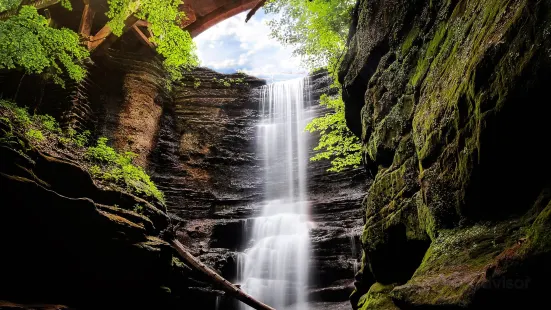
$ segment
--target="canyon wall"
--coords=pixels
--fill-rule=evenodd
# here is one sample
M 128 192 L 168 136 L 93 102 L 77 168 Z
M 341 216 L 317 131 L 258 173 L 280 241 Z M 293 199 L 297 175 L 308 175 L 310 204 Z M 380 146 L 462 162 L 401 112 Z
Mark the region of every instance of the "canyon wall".
M 202 278 L 179 261 L 171 260 L 173 255 L 167 243 L 157 238 L 167 226 L 192 254 L 230 280 L 237 281 L 237 256 L 247 248 L 254 217 L 260 210 L 264 190 L 262 156 L 256 151 L 257 127 L 259 120 L 259 89 L 266 81 L 240 74 L 226 75 L 202 68 L 185 73 L 182 81 L 171 85 L 158 57 L 150 53 L 137 53 L 111 49 L 87 63 L 89 74 L 82 84 L 68 84 L 65 89 L 49 84 L 37 85 L 32 78 L 9 73 L 0 76 L 1 88 L 6 97 L 15 96 L 18 89 L 17 99 L 39 113 L 48 113 L 60 120 L 62 127 L 91 131 L 94 139 L 107 136 L 109 144 L 121 152 L 131 151 L 137 154 L 136 162 L 146 169 L 165 195 L 166 205 L 162 207 L 162 216 L 154 216 L 152 228 L 147 219 L 133 215 L 133 200 L 116 191 L 106 198 L 92 183 L 85 170 L 78 170 L 79 160 L 55 145 L 48 154 L 33 153 L 28 156 L 40 164 L 28 163 L 6 150 L 9 161 L 2 159 L 2 173 L 9 173 L 12 178 L 20 177 L 22 172 L 16 172 L 18 163 L 36 175 L 38 184 L 57 178 L 55 187 L 44 189 L 38 185 L 20 185 L 12 179 L 6 183 L 13 193 L 5 197 L 10 207 L 1 213 L 6 222 L 4 236 L 12 229 L 20 236 L 6 242 L 8 251 L 21 251 L 10 262 L 10 268 L 16 272 L 10 278 L 14 288 L 0 296 L 11 301 L 64 303 L 71 306 L 86 307 L 91 294 L 97 294 L 96 302 L 107 308 L 153 302 L 165 308 L 177 307 L 191 296 L 201 309 L 214 309 L 216 303 L 228 309 L 237 306 L 230 298 L 217 299 L 218 292 L 203 282 Z M 359 205 L 366 189 L 364 169 L 352 169 L 342 173 L 328 173 L 329 161 L 308 163 L 308 189 L 313 227 L 311 233 L 312 244 L 310 258 L 311 277 L 308 295 L 314 307 L 325 308 L 329 305 L 349 308 L 347 300 L 353 289 L 352 279 L 359 260 L 359 236 L 363 222 Z M 47 269 L 52 260 L 35 256 L 44 261 L 28 271 L 49 277 L 58 276 L 49 290 L 42 281 L 25 291 L 16 275 L 25 266 L 17 264 L 33 257 L 32 248 L 22 251 L 40 229 L 47 230 L 48 222 L 61 227 L 41 242 L 39 249 L 45 253 L 57 252 L 66 257 Z M 324 71 L 309 77 L 308 114 L 312 117 L 328 112 L 316 102 L 322 93 L 335 93 L 328 88 L 332 82 Z M 14 206 L 22 204 L 21 213 L 40 208 L 34 199 L 26 200 L 22 193 L 33 186 L 37 197 L 52 195 L 48 189 L 64 197 L 50 198 L 61 209 L 51 209 L 48 202 L 38 218 L 25 218 Z M 82 203 L 93 218 L 80 217 L 63 211 L 78 208 Z M 52 168 L 74 164 L 72 175 L 64 169 L 51 176 Z M 317 144 L 319 135 L 307 134 L 311 147 Z M 65 289 L 64 282 L 70 283 L 71 289 L 62 294 L 50 293 Z M 14 229 L 15 223 L 23 228 L 27 222 L 33 229 Z M 86 282 L 87 274 L 97 274 L 96 279 Z M 112 272 L 113 268 L 120 268 L 120 277 Z M 85 204 L 72 199 L 89 199 Z M 117 291 L 117 286 L 127 286 L 125 290 Z M 103 281 L 111 282 L 103 290 Z M 120 265 L 133 259 L 136 254 L 135 262 Z M 116 238 L 126 234 L 133 238 Z M 79 183 L 72 178 L 83 178 Z
M 157 183 L 167 196 L 167 205 L 174 223 L 178 223 L 178 237 L 196 256 L 217 270 L 225 277 L 233 281 L 237 280 L 237 266 L 238 254 L 246 249 L 249 236 L 247 232 L 252 230 L 253 218 L 260 210 L 264 190 L 262 156 L 256 151 L 257 131 L 256 126 L 260 120 L 259 107 L 259 87 L 266 82 L 250 77 L 245 77 L 243 82 L 226 87 L 221 80 L 238 79 L 239 75 L 223 75 L 208 69 L 198 69 L 186 74 L 181 84 L 173 87 L 173 102 L 165 105 L 156 146 L 148 164 Z M 339 174 L 328 174 L 329 162 L 310 162 L 307 170 L 309 182 L 308 195 L 311 202 L 312 217 L 315 227 L 311 232 L 313 244 L 311 258 L 312 285 L 309 294 L 312 300 L 333 302 L 346 300 L 352 289 L 351 285 L 357 258 L 353 256 L 352 244 L 359 244 L 359 233 L 362 224 L 358 206 L 362 198 L 365 187 L 365 178 L 361 169 L 352 170 Z M 328 112 L 316 103 L 322 92 L 329 92 L 330 80 L 324 71 L 310 77 L 309 91 L 312 95 L 308 104 L 310 113 L 313 117 Z M 315 145 L 319 136 L 309 135 L 310 145 Z M 233 307 L 228 300 L 224 307 Z
M 546 142 L 551 134 L 548 118 L 551 108 L 546 98 L 551 79 L 551 1 L 516 1 L 424 1 L 378 0 L 357 2 L 348 51 L 340 69 L 348 126 L 362 139 L 365 167 L 374 177 L 362 205 L 366 223 L 362 235 L 363 259 L 352 300 L 353 307 L 364 309 L 403 309 L 436 307 L 446 309 L 500 307 L 508 309 L 538 308 L 549 288 L 551 250 L 550 183 L 551 162 Z

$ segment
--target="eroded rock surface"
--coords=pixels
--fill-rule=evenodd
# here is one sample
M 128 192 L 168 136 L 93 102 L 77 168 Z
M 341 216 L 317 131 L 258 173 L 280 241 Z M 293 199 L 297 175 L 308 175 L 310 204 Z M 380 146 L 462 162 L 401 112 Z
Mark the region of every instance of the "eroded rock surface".
M 33 151 L 24 151 L 1 145 L 0 150 L 0 181 L 3 197 L 0 213 L 0 235 L 3 252 L 1 269 L 2 277 L 0 299 L 23 302 L 60 303 L 76 307 L 92 307 L 112 308 L 143 304 L 162 303 L 168 308 L 170 299 L 163 287 L 169 285 L 172 271 L 172 251 L 170 245 L 158 237 L 160 233 L 168 225 L 166 210 L 132 195 L 98 188 L 86 171 L 70 160 Z M 142 214 L 131 210 L 136 204 L 142 205 Z
M 375 176 L 362 205 L 366 220 L 362 236 L 364 256 L 355 292 L 351 297 L 353 307 L 365 309 L 408 309 L 412 307 L 483 308 L 489 305 L 507 308 L 530 308 L 545 299 L 543 291 L 549 290 L 548 278 L 551 249 L 548 239 L 550 199 L 549 190 L 551 166 L 545 141 L 551 133 L 547 118 L 551 111 L 546 99 L 547 86 L 551 80 L 551 1 L 419 1 L 379 0 L 358 2 L 348 52 L 340 70 L 348 125 L 362 139 L 364 157 L 368 171 Z
M 260 211 L 264 188 L 262 158 L 256 151 L 257 133 L 256 126 L 260 120 L 259 109 L 259 87 L 266 82 L 246 76 L 242 83 L 225 86 L 223 80 L 230 81 L 241 75 L 226 76 L 207 69 L 198 69 L 186 76 L 183 83 L 173 88 L 173 102 L 165 104 L 160 126 L 157 145 L 148 165 L 153 170 L 154 178 L 166 195 L 168 209 L 174 221 L 180 223 L 179 238 L 197 256 L 229 279 L 236 279 L 237 265 L 237 253 L 247 249 L 248 234 L 253 224 L 252 218 Z M 361 169 L 351 170 L 341 174 L 328 174 L 329 162 L 315 162 L 308 165 L 309 195 L 313 220 L 311 264 L 312 285 L 309 295 L 312 300 L 332 302 L 346 300 L 353 289 L 352 280 L 359 256 L 359 238 L 362 222 L 361 212 L 358 206 L 365 190 L 365 175 Z M 328 112 L 316 103 L 321 93 L 329 91 L 330 80 L 323 71 L 310 78 L 311 99 L 309 113 L 313 116 Z M 318 136 L 310 135 L 309 142 L 312 147 L 317 143 Z M 352 244 L 357 244 L 358 248 L 353 254 Z

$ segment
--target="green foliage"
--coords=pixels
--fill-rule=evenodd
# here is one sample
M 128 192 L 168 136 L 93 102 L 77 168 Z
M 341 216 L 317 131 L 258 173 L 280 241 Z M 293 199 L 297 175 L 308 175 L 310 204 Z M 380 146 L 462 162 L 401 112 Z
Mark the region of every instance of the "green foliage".
M 3 136 L 7 136 L 8 138 L 15 137 L 14 129 L 16 129 L 28 139 L 32 143 L 42 142 L 46 139 L 45 134 L 61 134 L 61 130 L 56 120 L 52 117 L 48 115 L 30 115 L 26 107 L 19 107 L 13 102 L 4 100 L 0 100 L 0 106 L 3 117 L 1 117 L 4 123 L 9 124 L 10 132 L 3 131 Z M 18 138 L 17 138 L 21 145 L 26 144 Z
M 140 214 L 143 214 L 144 210 L 144 207 L 142 205 L 138 204 L 137 204 L 133 207 L 133 211 Z
M 109 11 L 105 14 L 110 18 L 109 25 L 113 29 L 113 33 L 119 36 L 122 34 L 124 27 L 124 22 L 128 16 L 134 15 L 141 19 L 147 20 L 150 24 L 150 28 L 153 34 L 150 40 L 157 45 L 156 50 L 160 54 L 165 58 L 164 65 L 173 80 L 180 79 L 182 76 L 181 69 L 189 69 L 198 65 L 198 59 L 196 53 L 196 47 L 188 31 L 181 29 L 179 25 L 186 18 L 184 12 L 179 12 L 178 7 L 183 2 L 179 0 L 109 0 Z
M 119 159 L 119 154 L 112 148 L 106 145 L 108 139 L 104 137 L 99 138 L 95 147 L 88 148 L 86 155 L 91 159 L 98 162 L 109 164 L 115 163 Z
M 21 107 L 17 106 L 14 102 L 5 100 L 0 100 L 0 107 L 6 108 L 14 114 L 14 119 L 17 124 L 24 127 L 28 126 L 32 123 L 31 118 L 26 107 Z
M 349 0 L 318 0 L 314 1 L 294 0 L 271 0 L 266 6 L 266 12 L 275 14 L 279 17 L 269 22 L 272 36 L 282 43 L 293 47 L 295 55 L 300 56 L 304 66 L 312 70 L 326 67 L 334 82 L 333 87 L 339 87 L 337 79 L 337 71 L 344 54 L 349 26 L 351 22 L 351 12 L 355 1 Z M 311 158 L 312 161 L 323 160 L 331 160 L 332 167 L 328 171 L 338 172 L 350 167 L 358 167 L 361 162 L 361 145 L 359 139 L 350 132 L 346 125 L 344 111 L 344 103 L 341 98 L 331 98 L 325 95 L 320 99 L 320 103 L 335 111 L 314 119 L 305 129 L 311 132 L 320 132 L 321 136 L 319 143 L 315 150 L 320 152 Z
M 355 0 L 319 0 L 315 1 L 295 0 L 271 0 L 265 7 L 265 12 L 274 14 L 279 17 L 270 21 L 271 35 L 282 43 L 293 47 L 295 55 L 300 56 L 305 66 L 311 70 L 323 67 L 327 67 L 331 75 L 335 78 L 338 64 L 345 49 L 347 36 L 351 19 L 351 13 Z
M 27 74 L 42 74 L 44 78 L 52 79 L 56 83 L 64 86 L 62 75 L 66 74 L 71 80 L 80 81 L 85 77 L 85 71 L 81 65 L 81 61 L 89 55 L 88 51 L 80 45 L 79 38 L 76 33 L 68 29 L 55 29 L 48 26 L 48 21 L 43 16 L 39 15 L 36 9 L 30 6 L 23 6 L 18 14 L 0 23 L 0 69 L 16 69 L 23 70 Z
M 52 148 L 56 141 L 67 147 L 67 150 L 74 152 L 75 157 L 85 159 L 93 163 L 88 170 L 93 177 L 125 187 L 130 192 L 155 198 L 164 203 L 163 194 L 157 188 L 145 171 L 140 167 L 133 164 L 133 160 L 138 156 L 131 152 L 120 154 L 107 144 L 107 138 L 99 138 L 96 145 L 86 148 L 90 137 L 90 131 L 77 132 L 74 128 L 63 132 L 55 119 L 48 115 L 36 115 L 30 116 L 26 108 L 18 107 L 15 103 L 0 99 L 0 143 L 17 143 L 24 147 L 30 146 L 18 137 L 26 136 L 31 147 L 44 148 Z M 36 144 L 43 141 L 48 143 Z
M 97 165 L 93 165 L 95 166 L 90 167 L 89 171 L 92 176 L 98 178 L 100 178 L 103 174 L 101 167 Z
M 195 80 L 194 83 L 194 88 L 197 89 L 201 84 L 202 83 L 198 80 Z
M 135 193 L 157 198 L 160 202 L 164 202 L 163 194 L 157 188 L 145 171 L 140 167 L 133 164 L 133 160 L 137 157 L 137 154 L 130 152 L 126 152 L 123 154 L 118 153 L 111 147 L 107 146 L 107 138 L 102 137 L 98 139 L 96 146 L 88 148 L 86 155 L 88 159 L 99 164 L 94 166 L 90 170 L 91 174 L 96 177 L 123 185 L 129 190 Z
M 1 12 L 14 9 L 18 7 L 22 0 L 0 0 L 0 12 Z
M 4 113 L 3 114 L 9 117 L 3 117 L 8 120 L 12 119 L 14 126 L 12 127 L 16 128 L 28 138 L 31 143 L 41 142 L 46 140 L 47 136 L 54 136 L 60 138 L 60 142 L 63 142 L 62 131 L 57 121 L 52 116 L 46 115 L 40 115 L 36 114 L 31 116 L 29 113 L 27 108 L 18 106 L 13 102 L 4 100 L 0 100 L 0 107 L 4 109 Z M 6 110 L 9 113 L 5 114 Z
M 332 98 L 324 94 L 320 99 L 320 104 L 332 109 L 334 112 L 314 119 L 307 125 L 306 130 L 312 132 L 321 132 L 321 137 L 319 143 L 313 150 L 320 151 L 310 159 L 316 161 L 326 159 L 331 160 L 331 168 L 327 171 L 338 172 L 342 171 L 349 167 L 357 168 L 361 162 L 361 145 L 359 139 L 347 128 L 344 115 L 344 104 L 340 95 L 336 98 Z
M 39 130 L 33 129 L 29 129 L 26 133 L 27 138 L 30 140 L 34 142 L 40 142 L 44 140 L 45 139 L 43 133 Z
M 52 116 L 48 115 L 34 115 L 33 117 L 33 121 L 37 122 L 42 125 L 42 127 L 51 133 L 60 134 L 62 133 L 61 129 L 59 126 L 58 122 Z
M 83 147 L 88 144 L 91 134 L 89 130 L 85 130 L 85 131 L 79 133 L 75 130 L 72 128 L 67 129 L 67 134 L 70 139 L 70 141 L 78 147 Z
M 61 0 L 61 6 L 70 11 L 72 11 L 73 7 L 72 9 L 72 5 L 70 1 L 71 0 Z
M 215 77 L 213 77 L 213 82 L 221 85 L 227 87 L 229 87 L 233 84 L 239 85 L 244 83 L 244 78 L 225 78 L 219 79 Z

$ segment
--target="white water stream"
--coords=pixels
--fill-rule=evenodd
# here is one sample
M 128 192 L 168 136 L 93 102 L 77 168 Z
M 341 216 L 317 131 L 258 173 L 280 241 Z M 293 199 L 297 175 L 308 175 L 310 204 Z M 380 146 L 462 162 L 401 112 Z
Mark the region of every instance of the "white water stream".
M 307 78 L 271 84 L 263 87 L 260 100 L 263 118 L 259 128 L 258 151 L 262 156 L 264 162 L 265 180 L 264 200 L 261 216 L 255 218 L 252 233 L 252 247 L 240 256 L 238 272 L 242 281 L 242 289 L 254 297 L 279 310 L 307 310 L 306 287 L 308 283 L 309 228 L 307 194 L 306 188 L 307 182 L 306 168 L 308 160 L 308 146 L 304 129 L 308 121 L 305 116 L 305 100 L 310 95 L 304 91 L 309 89 Z M 247 305 L 242 309 L 250 309 Z

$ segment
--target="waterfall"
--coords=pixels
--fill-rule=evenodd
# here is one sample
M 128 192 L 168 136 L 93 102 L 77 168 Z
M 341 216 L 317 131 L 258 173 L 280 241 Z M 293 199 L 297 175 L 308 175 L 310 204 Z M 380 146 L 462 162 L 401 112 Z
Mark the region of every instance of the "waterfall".
M 307 310 L 306 297 L 306 287 L 308 282 L 309 232 L 306 167 L 308 162 L 308 146 L 304 129 L 307 123 L 305 102 L 309 99 L 307 78 L 266 85 L 262 88 L 260 99 L 262 120 L 259 126 L 257 150 L 263 161 L 265 185 L 261 216 L 254 219 L 253 230 L 250 234 L 252 246 L 243 254 L 239 256 L 239 272 L 243 290 L 267 304 L 279 310 L 285 309 L 300 310 Z M 246 306 L 242 309 L 250 309 Z

